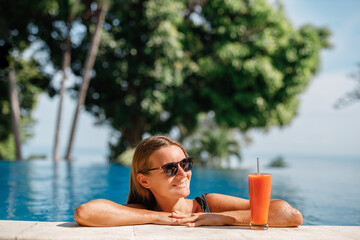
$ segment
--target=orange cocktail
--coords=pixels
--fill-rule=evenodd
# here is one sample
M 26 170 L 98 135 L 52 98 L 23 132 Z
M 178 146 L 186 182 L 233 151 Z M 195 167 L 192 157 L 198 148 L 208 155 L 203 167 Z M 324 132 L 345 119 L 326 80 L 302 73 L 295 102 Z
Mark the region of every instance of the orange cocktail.
M 251 222 L 250 224 L 251 228 L 260 229 L 268 229 L 268 217 L 270 201 L 271 193 L 271 174 L 263 173 L 251 173 L 248 175 L 249 185 L 249 196 L 251 212 Z

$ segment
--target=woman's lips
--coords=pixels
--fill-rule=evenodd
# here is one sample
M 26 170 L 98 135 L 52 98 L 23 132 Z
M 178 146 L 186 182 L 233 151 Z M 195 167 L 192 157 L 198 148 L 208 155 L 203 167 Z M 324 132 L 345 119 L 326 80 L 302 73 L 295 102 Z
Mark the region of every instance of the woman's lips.
M 173 186 L 178 187 L 186 187 L 187 185 L 187 180 L 184 180 L 178 183 L 173 185 Z

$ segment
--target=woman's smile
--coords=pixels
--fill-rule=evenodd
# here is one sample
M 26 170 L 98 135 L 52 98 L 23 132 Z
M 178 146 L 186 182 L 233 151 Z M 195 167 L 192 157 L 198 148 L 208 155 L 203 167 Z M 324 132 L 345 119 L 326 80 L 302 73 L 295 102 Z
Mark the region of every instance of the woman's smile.
M 186 179 L 183 180 L 175 184 L 172 185 L 175 187 L 177 187 L 184 188 L 188 186 L 188 180 Z

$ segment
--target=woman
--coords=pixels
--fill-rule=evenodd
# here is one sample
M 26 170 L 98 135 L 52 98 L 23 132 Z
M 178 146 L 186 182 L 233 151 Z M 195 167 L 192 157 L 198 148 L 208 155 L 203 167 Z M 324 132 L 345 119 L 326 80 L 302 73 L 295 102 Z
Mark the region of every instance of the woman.
M 130 182 L 130 190 L 127 205 L 121 205 L 111 201 L 102 199 L 93 200 L 76 208 L 74 218 L 78 224 L 86 226 L 115 226 L 144 224 L 186 225 L 190 227 L 205 225 L 250 225 L 250 207 L 249 200 L 218 194 L 211 194 L 203 195 L 195 199 L 186 199 L 190 192 L 191 169 L 193 164 L 193 159 L 189 157 L 181 145 L 169 137 L 163 136 L 154 136 L 140 142 L 135 151 L 132 164 Z M 298 226 L 302 224 L 302 214 L 283 200 L 271 200 L 269 212 L 269 225 L 275 227 L 287 227 Z

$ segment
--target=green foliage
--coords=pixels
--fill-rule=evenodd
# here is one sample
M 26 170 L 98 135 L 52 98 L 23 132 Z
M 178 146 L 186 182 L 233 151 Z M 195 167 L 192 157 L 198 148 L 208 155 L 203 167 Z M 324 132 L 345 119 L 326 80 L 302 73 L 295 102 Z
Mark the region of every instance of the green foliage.
M 102 38 L 85 104 L 86 109 L 96 117 L 98 124 L 109 124 L 114 130 L 110 143 L 111 159 L 115 159 L 118 154 L 135 146 L 145 133 L 167 133 L 176 126 L 181 132 L 180 138 L 184 139 L 197 129 L 199 114 L 213 112 L 218 130 L 202 133 L 209 138 L 209 144 L 202 140 L 203 147 L 210 146 L 215 151 L 214 156 L 224 154 L 214 148 L 218 143 L 223 149 L 232 144 L 230 140 L 224 145 L 213 139 L 226 138 L 230 129 L 237 129 L 243 133 L 253 128 L 267 129 L 275 125 L 283 126 L 290 123 L 296 114 L 298 106 L 298 95 L 304 90 L 319 67 L 319 53 L 324 48 L 330 47 L 328 40 L 330 32 L 326 29 L 307 25 L 295 30 L 285 16 L 281 5 L 274 7 L 265 0 L 244 0 L 240 1 L 218 0 L 207 1 L 159 0 L 114 0 L 108 12 L 102 33 Z M 94 18 L 102 1 L 66 0 L 57 1 L 39 0 L 36 5 L 31 1 L 12 2 L 1 0 L 0 26 L 9 26 L 0 36 L 5 36 L 5 43 L 20 52 L 34 42 L 41 40 L 43 47 L 55 69 L 53 75 L 60 69 L 65 40 L 68 34 L 66 26 L 74 26 L 72 34 L 72 56 L 71 71 L 77 76 L 81 76 L 84 61 L 89 45 L 91 33 L 94 29 Z M 75 97 L 79 88 L 79 82 L 72 89 Z M 6 104 L 2 104 L 2 110 L 6 109 Z
M 46 89 L 49 83 L 49 79 L 39 72 L 38 65 L 33 59 L 28 61 L 22 60 L 15 60 L 15 70 L 17 74 L 17 88 L 18 92 L 21 116 L 21 128 L 20 130 L 22 143 L 24 142 L 32 136 L 32 129 L 34 122 L 32 118 L 32 111 L 35 107 L 37 102 L 37 96 L 45 89 Z M 15 153 L 14 138 L 12 133 L 11 118 L 8 83 L 6 80 L 6 69 L 0 69 L 0 73 L 4 78 L 4 80 L 0 81 L 0 113 L 1 111 L 0 120 L 0 158 L 11 160 L 15 159 Z
M 277 156 L 279 157 L 275 157 L 271 162 L 269 165 L 269 167 L 273 167 L 280 168 L 287 167 L 287 164 L 285 160 L 282 156 Z
M 241 160 L 241 149 L 240 140 L 236 138 L 236 132 L 237 131 L 225 128 L 220 128 L 214 121 L 213 117 L 210 113 L 206 116 L 202 115 L 199 120 L 200 123 L 198 128 L 195 133 L 192 134 L 185 139 L 184 144 L 190 155 L 194 157 L 197 164 L 208 167 L 217 167 L 215 168 L 229 167 L 230 165 L 231 157 L 239 161 Z
M 44 160 L 48 157 L 44 154 L 34 154 L 36 155 L 32 155 L 28 156 L 26 160 L 37 160 L 41 159 Z
M 95 64 L 96 75 L 91 81 L 85 107 L 90 111 L 102 122 L 109 122 L 113 128 L 121 133 L 121 139 L 116 139 L 113 143 L 114 156 L 137 143 L 145 132 L 168 132 L 172 126 L 181 123 L 190 129 L 196 125 L 196 106 L 188 99 L 192 97 L 192 90 L 183 84 L 184 78 L 188 73 L 189 57 L 183 48 L 182 42 L 184 35 L 179 29 L 184 20 L 181 14 L 186 8 L 181 1 L 172 1 L 122 1 L 122 8 L 112 8 L 107 15 L 108 28 L 104 35 L 98 56 L 98 60 Z
M 16 151 L 14 141 L 14 137 L 12 133 L 8 134 L 6 139 L 4 139 L 0 140 L 0 160 L 12 160 L 16 159 L 16 155 L 15 153 Z M 3 133 L 2 129 L 1 132 L 2 133 Z
M 31 115 L 32 110 L 35 108 L 38 94 L 48 87 L 49 83 L 49 78 L 40 71 L 39 63 L 32 59 L 24 60 L 22 57 L 23 52 L 35 41 L 38 29 L 34 22 L 34 18 L 41 18 L 43 12 L 52 10 L 53 1 L 39 1 L 35 5 L 33 1 L 1 1 L 0 2 L 0 53 L 0 113 L 0 158 L 7 159 L 15 159 L 15 153 L 14 138 L 12 134 L 11 119 L 11 112 L 9 98 L 9 90 L 7 78 L 9 64 L 13 64 L 15 68 L 21 116 L 21 139 L 23 142 L 32 135 L 32 127 L 34 122 Z
M 31 59 L 24 60 L 22 54 L 32 46 L 32 44 L 39 46 L 43 56 L 48 46 L 53 46 L 56 36 L 63 35 L 61 24 L 56 18 L 58 16 L 67 17 L 69 7 L 62 7 L 69 5 L 74 6 L 75 12 L 79 11 L 79 0 L 63 1 L 40 0 L 36 1 L 6 1 L 0 0 L 0 53 L 0 78 L 5 80 L 0 80 L 0 158 L 9 159 L 15 159 L 15 149 L 11 125 L 11 115 L 8 89 L 7 74 L 10 63 L 14 63 L 15 69 L 21 116 L 21 139 L 24 143 L 28 138 L 32 136 L 32 128 L 34 123 L 31 114 L 36 105 L 38 95 L 45 90 L 51 92 L 54 90 L 50 88 L 50 76 L 44 72 L 45 67 L 49 67 L 49 63 L 46 57 L 37 60 Z M 52 63 L 60 62 L 59 57 L 56 53 L 62 50 L 58 46 L 58 51 L 51 49 L 53 54 Z M 50 35 L 54 39 L 49 39 Z
M 202 40 L 201 55 L 197 60 L 199 67 L 197 74 L 199 81 L 199 94 L 203 100 L 209 102 L 210 110 L 215 112 L 217 122 L 222 126 L 235 127 L 245 131 L 254 127 L 267 128 L 273 125 L 287 125 L 296 114 L 298 103 L 298 94 L 304 90 L 313 75 L 319 68 L 319 52 L 322 48 L 330 46 L 327 41 L 329 33 L 326 29 L 309 26 L 304 26 L 298 30 L 293 29 L 281 9 L 277 10 L 265 1 L 244 1 L 238 2 L 234 1 L 214 0 L 204 5 L 201 13 L 206 20 L 198 32 L 198 38 Z
M 96 74 L 91 82 L 85 108 L 95 115 L 100 123 L 109 123 L 115 129 L 111 144 L 113 158 L 126 149 L 135 146 L 145 133 L 169 132 L 175 126 L 181 130 L 181 140 L 196 130 L 199 113 L 214 112 L 216 122 L 221 129 L 236 128 L 243 132 L 253 128 L 267 129 L 274 125 L 283 126 L 290 123 L 296 114 L 298 106 L 298 96 L 306 87 L 319 66 L 319 53 L 321 49 L 331 46 L 328 42 L 329 30 L 308 25 L 297 30 L 293 28 L 283 12 L 281 6 L 277 9 L 263 0 L 251 1 L 232 1 L 218 0 L 208 1 L 202 6 L 185 5 L 185 1 L 122 1 L 121 8 L 113 7 L 107 15 L 104 37 L 95 67 Z M 201 20 L 193 21 L 195 15 Z M 116 0 L 112 6 L 117 6 Z
M 130 148 L 132 149 L 129 149 L 125 151 L 117 157 L 115 161 L 113 162 L 126 166 L 131 166 L 132 162 L 132 160 L 135 150 L 135 148 Z

